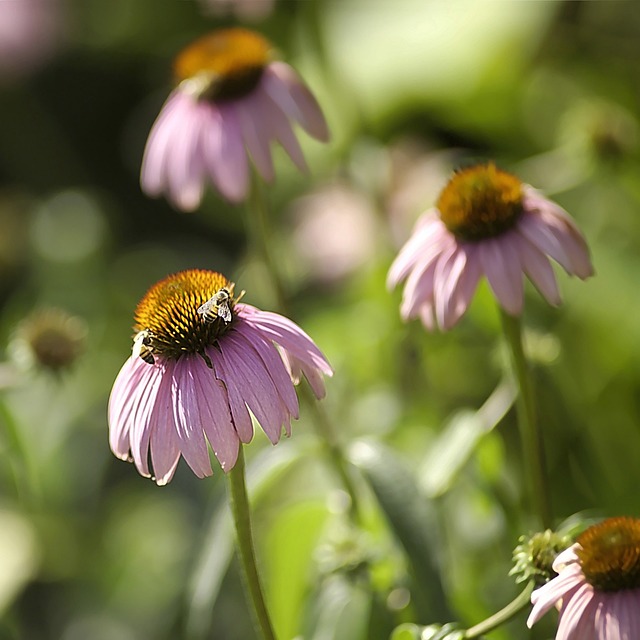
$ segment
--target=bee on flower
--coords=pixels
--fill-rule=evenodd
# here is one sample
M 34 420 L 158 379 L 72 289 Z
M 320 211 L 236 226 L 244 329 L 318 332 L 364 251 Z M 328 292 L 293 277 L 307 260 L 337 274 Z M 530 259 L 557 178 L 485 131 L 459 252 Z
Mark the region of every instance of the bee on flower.
M 142 475 L 152 477 L 161 485 L 170 482 L 181 456 L 199 478 L 212 474 L 208 443 L 225 473 L 235 466 L 241 443 L 250 443 L 254 432 L 252 415 L 274 445 L 279 441 L 283 431 L 290 436 L 292 419 L 298 419 L 298 401 L 294 386 L 304 375 L 318 399 L 325 395 L 323 375 L 333 375 L 329 363 L 311 339 L 300 327 L 284 316 L 238 302 L 241 296 L 234 297 L 234 284 L 218 273 L 204 270 L 188 270 L 171 275 L 151 287 L 136 308 L 134 350 L 116 378 L 109 401 L 108 414 L 110 447 L 115 455 L 124 460 L 132 460 Z M 218 310 L 212 319 L 198 311 L 212 299 L 217 299 Z M 221 290 L 227 291 L 223 304 L 219 298 Z

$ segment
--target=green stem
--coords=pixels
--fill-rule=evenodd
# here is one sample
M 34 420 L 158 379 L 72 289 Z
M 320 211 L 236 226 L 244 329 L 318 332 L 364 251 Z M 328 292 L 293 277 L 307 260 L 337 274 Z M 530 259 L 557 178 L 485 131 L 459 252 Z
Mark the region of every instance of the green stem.
M 36 505 L 40 504 L 41 490 L 38 471 L 20 426 L 2 397 L 0 397 L 0 421 L 3 425 L 4 433 L 10 452 L 8 463 L 12 473 L 16 488 L 16 493 L 22 501 Z
M 479 637 L 489 632 L 503 624 L 509 620 L 530 604 L 530 597 L 535 585 L 534 581 L 530 581 L 522 592 L 510 603 L 502 609 L 483 621 L 472 627 L 465 632 L 464 638 L 468 640 Z
M 270 230 L 267 200 L 260 177 L 253 172 L 247 224 L 257 249 L 260 253 L 275 292 L 277 301 L 277 307 L 280 312 L 287 314 L 288 303 L 283 284 L 272 251 L 273 244 Z M 326 413 L 306 385 L 300 385 L 301 393 L 313 413 L 313 423 L 320 438 L 323 443 L 332 464 L 351 500 L 351 514 L 354 520 L 358 520 L 360 516 L 359 503 L 356 490 L 348 470 L 349 464 L 332 423 Z
M 237 546 L 245 580 L 245 586 L 252 606 L 256 624 L 256 628 L 262 640 L 275 640 L 275 636 L 266 605 L 257 568 L 251 528 L 250 513 L 245 478 L 245 465 L 243 449 L 241 444 L 237 463 L 228 474 L 231 505 L 236 532 Z
M 542 436 L 537 422 L 532 380 L 529 367 L 524 352 L 521 325 L 519 318 L 513 317 L 501 309 L 501 317 L 504 333 L 510 349 L 512 366 L 519 386 L 519 393 L 517 401 L 517 411 L 523 449 L 524 462 L 528 472 L 528 481 L 535 509 L 543 529 L 552 528 L 552 516 L 550 494 L 547 479 L 543 441 Z

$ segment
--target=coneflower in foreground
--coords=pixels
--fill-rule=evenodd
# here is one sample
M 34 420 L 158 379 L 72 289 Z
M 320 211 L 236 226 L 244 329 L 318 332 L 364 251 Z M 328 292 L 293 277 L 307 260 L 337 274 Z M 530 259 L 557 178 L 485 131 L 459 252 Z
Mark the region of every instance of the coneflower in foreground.
M 523 308 L 523 274 L 527 276 L 550 304 L 558 305 L 561 300 L 550 258 L 556 261 L 571 275 L 584 279 L 594 274 L 588 248 L 579 229 L 563 209 L 514 176 L 489 163 L 458 171 L 451 179 L 440 194 L 436 207 L 425 212 L 416 223 L 413 233 L 392 264 L 388 276 L 389 288 L 406 279 L 401 308 L 403 319 L 420 318 L 429 331 L 437 325 L 442 331 L 452 328 L 466 312 L 482 275 L 486 277 L 498 303 L 509 315 L 520 316 Z
M 241 28 L 231 28 L 216 31 L 197 40 L 177 56 L 174 66 L 177 85 L 167 100 L 152 128 L 145 149 L 141 174 L 141 189 L 151 196 L 165 194 L 174 205 L 183 210 L 192 210 L 199 206 L 206 182 L 212 182 L 223 196 L 234 203 L 245 200 L 249 192 L 249 155 L 261 177 L 268 181 L 275 179 L 270 147 L 272 141 L 278 141 L 301 170 L 306 170 L 306 163 L 291 123 L 296 122 L 311 136 L 321 141 L 327 141 L 329 137 L 326 121 L 315 98 L 293 69 L 286 63 L 272 59 L 273 46 L 257 33 Z
M 199 478 L 212 474 L 207 439 L 224 472 L 230 471 L 237 462 L 240 443 L 248 443 L 253 437 L 252 413 L 273 444 L 279 441 L 283 429 L 290 435 L 291 418 L 298 418 L 298 401 L 294 386 L 304 374 L 317 398 L 325 396 L 322 374 L 332 376 L 331 366 L 309 336 L 297 325 L 283 316 L 240 303 L 234 295 L 234 284 L 218 273 L 204 270 L 188 270 L 170 276 L 154 285 L 141 300 L 135 312 L 135 335 L 133 351 L 118 375 L 111 392 L 108 411 L 110 446 L 116 457 L 134 462 L 139 472 L 161 485 L 170 482 L 181 455 Z
M 627 517 L 609 518 L 589 528 L 577 538 L 577 542 L 558 556 L 553 563 L 553 568 L 559 575 L 532 593 L 531 600 L 534 605 L 527 622 L 529 627 L 536 623 L 546 612 L 556 606 L 559 610 L 559 621 L 556 640 L 638 640 L 640 636 L 640 519 Z

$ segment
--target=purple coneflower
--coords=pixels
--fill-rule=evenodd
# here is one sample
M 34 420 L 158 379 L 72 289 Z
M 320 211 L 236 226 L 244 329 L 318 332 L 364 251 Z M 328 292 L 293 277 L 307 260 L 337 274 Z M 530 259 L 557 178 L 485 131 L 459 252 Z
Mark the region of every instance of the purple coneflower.
M 548 610 L 555 606 L 559 609 L 559 622 L 556 640 L 637 640 L 640 636 L 640 519 L 625 517 L 608 519 L 588 529 L 578 537 L 577 542 L 559 555 L 552 565 L 558 576 L 532 593 L 533 608 L 527 622 L 529 627 L 536 623 Z
M 177 86 L 168 98 L 150 132 L 144 155 L 141 176 L 142 189 L 149 195 L 158 196 L 163 193 L 180 209 L 193 210 L 200 204 L 206 180 L 211 181 L 225 198 L 233 202 L 240 202 L 247 197 L 249 186 L 249 155 L 260 174 L 267 182 L 275 179 L 270 147 L 272 141 L 278 141 L 301 170 L 306 171 L 307 167 L 302 151 L 292 128 L 291 121 L 297 122 L 311 136 L 324 142 L 329 138 L 327 124 L 315 98 L 293 69 L 285 63 L 272 60 L 272 46 L 266 39 L 251 31 L 239 27 L 214 32 L 194 42 L 177 57 L 174 66 Z
M 274 445 L 280 440 L 283 427 L 288 436 L 291 429 L 290 419 L 298 417 L 298 401 L 293 384 L 304 374 L 318 399 L 324 395 L 322 374 L 331 375 L 332 371 L 327 361 L 311 339 L 301 328 L 283 316 L 238 303 L 234 295 L 234 284 L 218 273 L 201 270 L 188 270 L 170 276 L 156 284 L 146 294 L 136 308 L 134 350 L 116 378 L 109 402 L 110 447 L 117 457 L 133 461 L 142 476 L 154 476 L 157 484 L 166 484 L 172 478 L 181 454 L 198 478 L 212 474 L 207 439 L 225 473 L 232 469 L 237 460 L 240 443 L 247 443 L 254 437 L 251 413 Z
M 512 316 L 520 316 L 523 305 L 523 274 L 527 275 L 546 300 L 555 306 L 561 301 L 555 276 L 549 258 L 553 258 L 570 274 L 584 279 L 594 274 L 587 245 L 576 225 L 563 209 L 514 176 L 497 168 L 493 162 L 465 169 L 455 173 L 440 195 L 436 207 L 425 212 L 416 223 L 413 234 L 392 264 L 388 276 L 388 284 L 391 288 L 406 279 L 401 310 L 404 319 L 419 317 L 429 330 L 438 325 L 443 331 L 452 328 L 467 310 L 481 277 L 485 275 L 499 304 Z

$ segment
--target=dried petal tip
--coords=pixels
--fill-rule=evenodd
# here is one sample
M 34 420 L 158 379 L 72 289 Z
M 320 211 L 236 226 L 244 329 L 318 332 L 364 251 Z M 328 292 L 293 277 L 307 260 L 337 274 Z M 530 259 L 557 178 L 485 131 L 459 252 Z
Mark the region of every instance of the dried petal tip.
M 572 541 L 570 536 L 558 534 L 550 530 L 536 533 L 529 537 L 525 536 L 520 537 L 518 546 L 514 550 L 513 555 L 514 565 L 508 575 L 515 575 L 517 584 L 534 578 L 538 584 L 543 584 L 557 575 L 552 566 L 555 559 L 560 553 L 570 546 Z
M 86 344 L 87 328 L 83 320 L 57 308 L 46 308 L 32 313 L 17 326 L 10 348 L 15 360 L 25 368 L 38 368 L 52 372 L 57 373 L 70 368 L 84 352 Z
M 593 587 L 601 591 L 615 591 L 640 588 L 640 519 L 628 517 L 617 517 L 608 519 L 588 529 L 577 538 L 581 548 L 577 551 L 585 578 Z
M 441 219 L 449 231 L 462 240 L 474 241 L 497 236 L 514 226 L 523 209 L 523 184 L 518 178 L 497 168 L 492 162 L 465 169 L 455 173 L 440 195 L 437 204 Z

